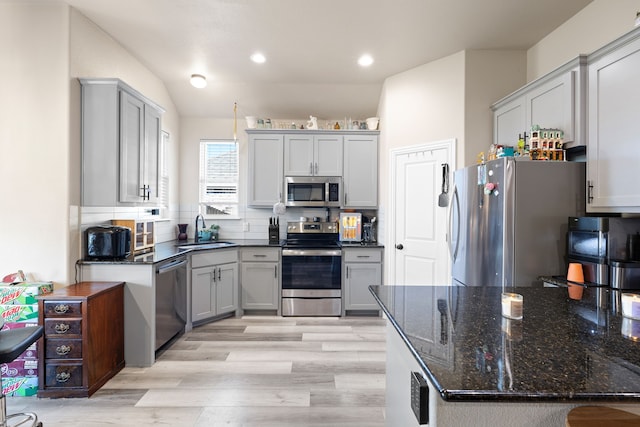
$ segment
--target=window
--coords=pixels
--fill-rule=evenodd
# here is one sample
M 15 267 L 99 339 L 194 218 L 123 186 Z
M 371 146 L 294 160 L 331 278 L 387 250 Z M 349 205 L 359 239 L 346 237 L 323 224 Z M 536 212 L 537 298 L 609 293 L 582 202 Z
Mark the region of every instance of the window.
M 239 168 L 238 145 L 237 141 L 221 140 L 202 140 L 200 144 L 200 170 L 199 193 L 200 212 L 206 217 L 213 218 L 238 218 L 238 205 L 239 201 L 238 192 Z
M 159 171 L 160 175 L 159 192 L 159 204 L 163 211 L 163 216 L 168 212 L 169 200 L 169 177 L 168 154 L 170 135 L 166 131 L 162 131 L 162 135 L 160 148 Z

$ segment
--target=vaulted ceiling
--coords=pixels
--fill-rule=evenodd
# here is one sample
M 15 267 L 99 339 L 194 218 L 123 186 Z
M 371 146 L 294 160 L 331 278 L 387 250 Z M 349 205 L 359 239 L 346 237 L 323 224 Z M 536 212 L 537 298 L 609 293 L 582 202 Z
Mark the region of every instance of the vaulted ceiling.
M 300 0 L 47 0 L 67 2 L 100 27 L 126 48 L 164 82 L 181 115 L 225 118 L 232 117 L 234 101 L 238 103 L 238 114 L 278 118 L 304 118 L 311 114 L 326 119 L 342 117 L 364 118 L 375 115 L 384 79 L 395 74 L 466 49 L 528 49 L 593 0 L 328 0 L 322 1 Z M 209 84 L 203 89 L 194 89 L 188 79 L 193 72 L 205 75 Z M 364 52 L 371 55 L 375 62 L 368 68 L 359 67 L 357 60 Z M 248 57 L 258 51 L 266 56 L 266 63 L 256 65 Z

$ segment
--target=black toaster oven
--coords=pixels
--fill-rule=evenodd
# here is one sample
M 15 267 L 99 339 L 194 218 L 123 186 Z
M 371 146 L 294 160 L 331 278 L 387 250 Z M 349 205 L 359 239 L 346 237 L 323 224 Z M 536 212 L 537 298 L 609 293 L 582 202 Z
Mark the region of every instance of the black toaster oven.
M 131 255 L 131 231 L 128 227 L 114 226 L 93 226 L 86 229 L 86 255 L 87 259 L 103 260 L 114 259 L 122 259 Z

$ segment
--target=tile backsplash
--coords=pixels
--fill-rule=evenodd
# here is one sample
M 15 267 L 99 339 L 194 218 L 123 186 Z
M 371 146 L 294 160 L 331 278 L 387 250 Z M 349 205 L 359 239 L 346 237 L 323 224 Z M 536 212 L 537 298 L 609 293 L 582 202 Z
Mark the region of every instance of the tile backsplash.
M 150 207 L 80 207 L 78 230 L 80 234 L 90 226 L 110 224 L 111 219 L 156 219 L 156 242 L 163 242 L 175 240 L 178 232 L 177 224 L 182 223 L 188 224 L 187 233 L 190 239 L 194 237 L 195 219 L 199 212 L 199 206 L 195 204 L 178 206 L 160 211 L 162 215 L 153 215 Z M 220 240 L 247 239 L 268 239 L 268 231 L 269 219 L 274 216 L 272 209 L 257 209 L 244 207 L 240 209 L 238 218 L 232 219 L 215 219 L 205 218 L 205 222 L 208 227 L 213 224 L 220 225 L 219 236 Z M 297 221 L 302 217 L 306 217 L 310 220 L 314 217 L 319 217 L 324 221 L 327 215 L 327 208 L 287 208 L 285 214 L 279 217 L 281 239 L 286 238 L 286 222 L 291 221 Z M 332 222 L 339 217 L 340 209 L 334 208 L 329 210 L 329 217 Z M 375 210 L 363 213 L 375 215 Z

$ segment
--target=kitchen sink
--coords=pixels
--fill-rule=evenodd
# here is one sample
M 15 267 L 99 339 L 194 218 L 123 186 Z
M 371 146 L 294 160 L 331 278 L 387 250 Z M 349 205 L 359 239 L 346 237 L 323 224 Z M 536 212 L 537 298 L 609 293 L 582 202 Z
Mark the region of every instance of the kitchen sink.
M 226 247 L 237 246 L 237 244 L 232 242 L 222 241 L 204 241 L 202 242 L 195 242 L 185 243 L 177 245 L 178 249 L 182 249 L 201 250 L 214 249 Z

